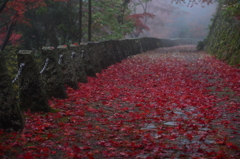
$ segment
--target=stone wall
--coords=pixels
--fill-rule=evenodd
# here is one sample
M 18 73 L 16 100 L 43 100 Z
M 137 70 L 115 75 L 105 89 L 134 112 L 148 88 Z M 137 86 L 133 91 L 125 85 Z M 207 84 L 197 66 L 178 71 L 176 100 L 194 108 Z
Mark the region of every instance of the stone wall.
M 30 50 L 20 50 L 18 54 L 18 63 L 19 69 L 16 77 L 12 82 L 10 79 L 5 64 L 1 62 L 0 69 L 0 105 L 1 103 L 0 112 L 0 128 L 17 131 L 22 129 L 24 126 L 24 122 L 21 111 L 29 110 L 33 112 L 46 112 L 53 111 L 51 107 L 48 104 L 48 99 L 53 97 L 63 99 L 68 98 L 65 87 L 66 85 L 74 89 L 78 89 L 78 82 L 87 83 L 87 76 L 96 77 L 96 73 L 100 73 L 104 69 L 108 68 L 109 66 L 120 62 L 130 56 L 151 50 L 161 47 L 170 47 L 180 44 L 177 40 L 150 38 L 140 38 L 138 39 L 131 39 L 113 40 L 96 42 L 82 43 L 77 46 L 76 45 L 66 46 L 67 45 L 59 46 L 55 49 L 52 47 L 43 47 L 40 53 L 41 55 L 40 62 L 34 59 L 34 51 Z M 12 87 L 12 85 L 17 83 L 19 87 L 19 92 L 15 92 Z M 18 93 L 19 101 L 13 96 Z M 4 58 L 0 61 L 4 62 Z M 0 51 L 0 57 L 2 57 Z
M 206 51 L 213 55 L 214 55 L 219 59 L 224 60 L 230 64 L 231 65 L 235 65 L 240 64 L 240 20 L 238 20 L 232 16 L 226 14 L 223 8 L 225 2 L 221 2 L 223 3 L 220 3 L 219 7 L 211 25 L 209 34 L 206 40 Z
M 21 103 L 20 104 L 21 109 L 28 110 L 42 110 L 46 111 L 51 110 L 46 106 L 43 110 L 43 105 L 46 105 L 46 99 L 53 97 L 56 98 L 67 98 L 67 96 L 64 88 L 66 84 L 73 89 L 78 89 L 78 82 L 87 82 L 87 76 L 91 76 L 96 77 L 96 73 L 101 73 L 102 69 L 105 69 L 111 65 L 121 61 L 129 56 L 135 55 L 144 52 L 161 47 L 168 47 L 178 45 L 178 41 L 174 40 L 151 38 L 140 38 L 138 39 L 132 39 L 114 40 L 95 42 L 82 43 L 78 46 L 70 45 L 72 46 L 58 46 L 55 50 L 51 47 L 44 47 L 42 50 L 42 60 L 43 62 L 40 70 L 35 66 L 36 64 L 31 55 L 34 51 L 20 51 L 18 55 L 19 59 L 19 65 L 24 64 L 21 75 L 19 79 L 20 86 L 19 93 Z M 39 108 L 37 108 L 36 103 L 40 103 Z

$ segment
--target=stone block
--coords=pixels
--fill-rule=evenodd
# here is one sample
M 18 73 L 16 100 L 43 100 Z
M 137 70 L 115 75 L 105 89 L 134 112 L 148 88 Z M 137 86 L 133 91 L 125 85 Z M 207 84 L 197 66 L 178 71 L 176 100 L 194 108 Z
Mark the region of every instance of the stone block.
M 44 88 L 44 84 L 38 68 L 35 61 L 34 60 L 32 55 L 32 51 L 26 50 L 20 50 L 18 54 L 18 64 L 24 64 L 24 66 L 21 73 L 21 76 L 19 76 L 19 90 L 20 108 L 23 110 L 29 110 L 33 112 L 37 112 L 40 111 L 45 112 L 49 112 L 51 109 L 49 105 L 48 104 L 48 100 L 46 92 Z
M 74 89 L 78 89 L 77 77 L 75 71 L 73 63 L 73 60 L 71 58 L 71 54 L 70 50 L 68 50 L 67 46 L 62 45 L 57 47 L 57 52 L 59 57 L 58 64 L 59 64 L 63 74 L 64 85 L 65 83 L 68 87 L 69 86 Z
M 46 65 L 45 70 L 42 70 L 41 74 L 44 82 L 45 89 L 49 98 L 51 97 L 63 99 L 68 98 L 65 87 L 64 86 L 63 75 L 59 65 L 58 62 L 59 59 L 57 51 L 52 49 L 49 47 L 43 47 L 42 50 L 42 58 L 44 62 L 44 63 L 42 67 L 43 69 Z M 45 66 L 47 58 L 48 60 L 47 67 L 46 64 Z

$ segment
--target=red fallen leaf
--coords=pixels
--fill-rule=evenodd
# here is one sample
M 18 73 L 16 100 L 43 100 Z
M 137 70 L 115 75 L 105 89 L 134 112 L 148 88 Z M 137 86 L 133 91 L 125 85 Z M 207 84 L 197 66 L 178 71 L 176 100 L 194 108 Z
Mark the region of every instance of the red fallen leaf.
M 180 154 L 179 157 L 188 157 L 188 156 L 184 154 Z
M 186 95 L 182 95 L 184 96 L 181 96 L 180 100 L 184 100 L 188 98 L 188 96 Z
M 123 111 L 128 111 L 130 109 L 127 107 L 122 108 Z
M 225 136 L 223 140 L 219 140 L 218 138 L 217 142 L 216 140 L 217 144 L 221 145 L 225 144 L 227 139 L 226 136 Z
M 35 158 L 34 157 L 34 155 L 30 152 L 26 152 L 20 155 L 18 155 L 18 158 L 31 159 Z
M 205 141 L 206 137 L 205 134 L 203 137 L 202 135 L 199 139 L 199 141 Z
M 235 150 L 240 150 L 240 148 L 232 143 L 226 143 L 227 147 Z
M 30 140 L 35 141 L 36 141 L 40 142 L 44 140 L 44 138 L 39 135 L 35 137 Z
M 22 146 L 23 143 L 20 143 L 16 141 L 17 142 L 12 143 L 11 146 L 11 147 L 16 146 Z M 25 141 L 24 144 L 26 143 Z
M 78 147 L 82 150 L 88 150 L 92 149 L 88 146 L 84 146 L 82 147 Z
M 107 147 L 111 146 L 111 143 L 109 143 L 105 141 L 98 141 L 97 143 L 98 145 Z
M 187 134 L 187 138 L 190 140 L 194 139 L 192 138 L 194 137 L 190 134 Z
M 139 103 L 135 105 L 137 107 L 141 107 L 142 105 L 143 104 Z
M 48 147 L 44 147 L 40 149 L 40 153 L 43 153 L 44 155 L 45 156 L 50 153 L 50 149 Z
M 80 153 L 82 149 L 79 147 L 75 145 L 74 145 L 72 149 L 73 149 L 75 153 Z
M 106 149 L 109 151 L 113 151 L 117 149 L 116 148 L 110 147 Z
M 51 138 L 55 136 L 56 135 L 51 134 L 47 134 L 47 138 Z
M 67 136 L 71 136 L 76 134 L 76 132 L 72 130 L 65 130 L 65 132 L 63 134 Z
M 165 132 L 160 130 L 158 131 L 157 132 L 158 136 L 159 135 Z
M 58 152 L 56 151 L 51 151 L 52 154 L 56 154 Z
M 38 149 L 38 147 L 36 146 L 29 146 L 26 148 L 31 149 Z
M 110 105 L 111 103 L 108 101 L 102 101 L 102 104 L 106 105 Z
M 214 156 L 215 158 L 220 159 L 224 158 L 228 158 L 228 156 L 225 152 L 220 150 L 221 151 L 218 151 L 216 156 Z
M 130 156 L 128 154 L 124 152 L 120 152 L 119 155 L 123 157 L 127 157 L 126 158 Z
M 205 151 L 205 155 L 206 154 L 209 156 L 213 156 L 217 154 L 216 152 L 212 151 Z
M 88 159 L 94 159 L 93 154 L 88 153 L 90 154 L 88 154 Z
M 32 134 L 28 133 L 21 135 L 24 136 L 28 138 L 31 138 L 32 136 Z
M 140 149 L 144 148 L 144 145 L 142 144 L 137 144 L 132 142 L 130 145 L 130 148 L 133 149 Z
M 75 154 L 72 152 L 67 152 L 67 156 L 73 158 L 74 158 Z
M 221 121 L 221 124 L 225 126 L 225 127 L 229 126 L 227 125 L 230 124 L 230 121 L 224 120 L 226 121 Z
M 199 153 L 204 153 L 206 152 L 202 149 L 200 148 L 196 151 Z M 185 157 L 186 157 L 186 156 L 185 155 Z

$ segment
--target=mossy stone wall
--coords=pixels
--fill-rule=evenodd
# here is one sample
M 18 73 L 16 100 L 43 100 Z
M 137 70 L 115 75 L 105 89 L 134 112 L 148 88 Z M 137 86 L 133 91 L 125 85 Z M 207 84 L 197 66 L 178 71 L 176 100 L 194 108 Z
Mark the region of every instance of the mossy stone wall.
M 17 100 L 14 93 L 12 82 L 9 75 L 5 62 L 5 59 L 2 54 L 4 54 L 0 51 L 0 97 L 0 128 L 6 129 L 10 131 L 13 130 L 17 131 L 23 129 L 24 125 L 24 120 Z
M 232 16 L 226 14 L 223 7 L 225 3 L 226 2 L 221 2 L 223 3 L 220 3 L 215 16 L 211 25 L 209 34 L 206 40 L 207 45 L 206 46 L 206 51 L 211 54 L 216 56 L 218 59 L 225 60 L 228 64 L 232 65 L 236 65 L 240 64 L 240 20 L 238 20 Z

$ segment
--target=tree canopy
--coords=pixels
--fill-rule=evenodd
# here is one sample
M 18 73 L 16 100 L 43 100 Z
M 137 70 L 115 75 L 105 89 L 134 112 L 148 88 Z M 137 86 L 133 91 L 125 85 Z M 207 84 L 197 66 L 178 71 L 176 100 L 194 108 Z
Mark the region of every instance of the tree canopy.
M 0 4 L 0 42 L 1 50 L 3 50 L 7 44 L 17 44 L 22 43 L 25 49 L 34 48 L 38 48 L 44 45 L 50 45 L 55 46 L 64 43 L 74 43 L 79 41 L 79 39 L 87 40 L 88 12 L 88 1 L 82 0 L 3 0 Z M 102 0 L 98 1 L 92 0 L 92 9 L 91 27 L 93 40 L 119 39 L 130 33 L 137 36 L 145 30 L 150 30 L 146 22 L 148 18 L 155 18 L 154 14 L 145 10 L 141 13 L 134 14 L 134 6 L 141 6 L 146 9 L 148 6 L 143 6 L 152 0 Z M 185 4 L 189 6 L 204 4 L 210 4 L 216 2 L 216 0 L 172 0 L 172 3 L 179 4 Z M 154 9 L 167 13 L 173 12 L 174 8 L 166 8 L 165 6 L 156 8 Z M 164 0 L 160 0 L 159 4 L 163 3 Z M 80 1 L 83 3 L 80 9 Z M 82 21 L 80 19 L 80 13 L 82 13 L 81 17 Z

